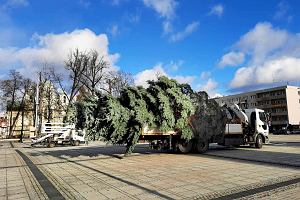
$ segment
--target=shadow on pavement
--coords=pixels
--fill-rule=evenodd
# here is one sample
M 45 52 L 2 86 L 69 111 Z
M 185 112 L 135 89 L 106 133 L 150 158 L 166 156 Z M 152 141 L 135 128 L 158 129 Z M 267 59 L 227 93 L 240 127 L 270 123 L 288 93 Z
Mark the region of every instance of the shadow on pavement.
M 219 146 L 212 146 L 208 152 L 204 154 L 185 154 L 185 156 L 208 157 L 213 159 L 222 160 L 228 160 L 232 162 L 241 163 L 249 163 L 261 165 L 276 165 L 281 167 L 284 166 L 299 169 L 300 165 L 300 158 L 299 154 L 295 153 L 273 152 L 268 151 L 250 150 L 246 150 L 250 147 L 238 148 L 231 148 Z M 84 147 L 68 149 L 57 149 L 59 150 L 52 149 L 48 151 L 40 151 L 38 154 L 32 153 L 31 156 L 43 155 L 47 155 L 59 158 L 62 161 L 51 163 L 43 163 L 40 165 L 51 164 L 56 164 L 62 162 L 70 162 L 95 172 L 100 173 L 116 180 L 141 189 L 145 191 L 156 195 L 161 198 L 169 199 L 171 198 L 157 191 L 146 188 L 137 184 L 105 172 L 101 170 L 93 168 L 81 162 L 82 161 L 87 161 L 95 159 L 105 159 L 113 157 L 118 157 L 115 155 L 122 155 L 125 150 L 125 146 L 94 146 L 90 147 Z M 149 149 L 148 145 L 137 145 L 133 153 L 141 156 L 151 154 L 158 154 L 162 153 L 171 154 L 175 153 L 171 151 L 161 151 Z M 85 156 L 89 158 L 82 160 L 71 160 L 68 158 L 75 158 L 81 156 Z
M 153 194 L 160 198 L 167 199 L 173 199 L 168 196 L 159 192 L 159 191 L 147 188 L 137 184 L 121 178 L 105 172 L 98 169 L 93 168 L 80 162 L 83 161 L 89 161 L 95 159 L 100 159 L 104 156 L 115 157 L 125 152 L 125 146 L 103 146 L 98 147 L 92 146 L 94 147 L 89 147 L 72 149 L 56 150 L 46 151 L 42 151 L 38 153 L 31 153 L 30 156 L 35 156 L 48 155 L 62 159 L 58 162 L 37 164 L 37 165 L 54 164 L 69 162 L 73 163 L 87 169 L 95 172 L 100 173 L 106 176 L 140 189 Z M 157 151 L 149 149 L 147 145 L 138 145 L 133 153 L 137 153 L 140 155 L 155 153 L 160 153 L 163 151 Z M 91 158 L 82 160 L 71 160 L 65 157 L 66 156 L 72 158 L 82 156 L 86 156 Z
M 283 165 L 295 167 L 300 167 L 300 154 L 294 153 L 280 152 L 276 152 L 261 150 L 251 150 L 251 147 L 247 146 L 242 146 L 239 148 L 229 147 L 225 147 L 217 145 L 211 145 L 209 150 L 205 154 L 201 154 L 191 153 L 185 155 L 196 156 L 200 156 L 207 155 L 219 159 L 223 158 L 239 160 L 253 161 L 263 163 L 270 164 Z M 57 150 L 55 148 L 47 151 L 42 151 L 43 154 L 49 155 L 54 157 L 63 158 L 65 157 L 74 158 L 81 156 L 90 158 L 84 160 L 92 159 L 122 158 L 125 151 L 125 146 L 112 145 L 114 146 L 89 146 L 77 148 L 70 148 L 72 149 L 65 148 L 61 148 Z M 158 150 L 150 149 L 148 145 L 144 144 L 140 144 L 136 146 L 132 156 L 140 156 L 144 155 L 165 153 L 166 154 L 174 154 L 177 152 L 166 150 Z M 32 152 L 30 156 L 37 156 L 41 154 L 37 152 L 36 153 Z M 293 144 L 298 142 L 288 142 Z
M 293 142 L 279 141 L 275 141 L 277 142 L 272 142 L 269 144 L 267 145 L 272 146 L 281 146 L 296 147 L 300 147 L 300 142 Z
M 54 148 L 47 151 L 45 147 L 45 151 L 33 152 L 29 155 L 33 156 L 37 156 L 40 155 L 40 152 L 44 154 L 52 156 L 61 158 L 67 156 L 65 157 L 75 158 L 81 156 L 86 156 L 92 158 L 104 156 L 109 157 L 121 158 L 124 153 L 127 147 L 123 146 L 114 145 L 112 146 L 95 146 L 89 147 L 89 146 L 77 148 L 61 148 L 57 150 Z M 141 145 L 137 145 L 133 153 L 133 155 L 144 155 L 149 154 L 158 153 L 169 152 L 167 151 L 160 151 L 152 149 L 149 148 L 148 145 L 140 144 Z
M 214 148 L 216 149 L 211 149 L 203 155 L 213 156 L 214 157 L 228 159 L 234 159 L 235 161 L 239 160 L 240 161 L 253 161 L 262 164 L 268 164 L 284 166 L 300 168 L 300 154 L 296 153 L 278 152 L 267 151 L 261 150 L 252 150 L 244 148 L 240 148 L 236 149 L 234 148 L 230 149 L 218 148 Z M 190 154 L 194 156 L 199 156 L 199 154 Z

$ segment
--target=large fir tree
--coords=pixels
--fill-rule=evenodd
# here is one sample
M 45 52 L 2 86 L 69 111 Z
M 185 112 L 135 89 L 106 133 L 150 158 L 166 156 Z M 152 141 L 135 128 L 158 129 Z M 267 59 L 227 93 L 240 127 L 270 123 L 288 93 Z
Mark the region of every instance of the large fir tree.
M 151 128 L 158 128 L 163 131 L 175 130 L 181 132 L 181 138 L 187 140 L 191 139 L 193 135 L 192 130 L 189 125 L 189 117 L 195 112 L 195 107 L 190 98 L 192 91 L 189 86 L 180 84 L 175 80 L 162 76 L 156 81 L 148 81 L 149 87 L 145 89 L 141 87 L 127 87 L 122 90 L 119 97 L 114 97 L 110 95 L 97 92 L 94 98 L 87 98 L 82 102 L 76 104 L 76 113 L 77 117 L 76 122 L 78 128 L 85 128 L 89 136 L 94 138 L 101 137 L 114 144 L 126 144 L 126 154 L 130 154 L 134 148 L 140 136 L 142 128 L 146 125 Z

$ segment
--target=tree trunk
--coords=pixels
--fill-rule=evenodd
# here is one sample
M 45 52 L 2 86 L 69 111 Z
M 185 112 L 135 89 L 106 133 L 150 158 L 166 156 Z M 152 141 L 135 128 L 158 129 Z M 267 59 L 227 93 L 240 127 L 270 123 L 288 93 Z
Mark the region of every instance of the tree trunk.
M 9 130 L 9 138 L 13 137 L 12 136 L 13 126 L 13 118 L 12 120 L 13 116 L 13 109 L 15 102 L 14 103 L 15 99 L 15 91 L 13 91 L 12 97 L 12 101 L 10 107 L 11 105 L 10 112 L 10 120 L 9 127 L 10 125 Z
M 13 122 L 12 117 L 13 113 L 12 115 L 13 112 L 11 108 L 10 112 L 10 116 L 9 129 L 9 136 L 7 137 L 11 138 L 12 134 L 12 120 Z
M 20 114 L 21 110 L 22 109 L 23 110 L 22 106 L 23 107 L 24 102 L 26 93 L 24 93 L 22 97 L 20 109 L 19 107 L 17 114 L 15 118 L 15 120 L 13 120 L 13 123 L 10 128 L 11 128 L 11 131 L 13 131 L 13 127 L 15 126 Z

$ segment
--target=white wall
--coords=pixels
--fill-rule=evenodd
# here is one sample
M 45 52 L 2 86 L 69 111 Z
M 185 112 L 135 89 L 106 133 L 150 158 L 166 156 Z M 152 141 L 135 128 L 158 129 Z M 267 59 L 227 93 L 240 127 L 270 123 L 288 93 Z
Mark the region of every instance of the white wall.
M 300 91 L 297 87 L 288 87 L 286 90 L 287 102 L 287 106 L 289 121 L 290 124 L 295 125 L 299 125 L 300 123 L 300 104 L 299 99 L 300 101 L 300 96 L 298 93 L 298 91 Z

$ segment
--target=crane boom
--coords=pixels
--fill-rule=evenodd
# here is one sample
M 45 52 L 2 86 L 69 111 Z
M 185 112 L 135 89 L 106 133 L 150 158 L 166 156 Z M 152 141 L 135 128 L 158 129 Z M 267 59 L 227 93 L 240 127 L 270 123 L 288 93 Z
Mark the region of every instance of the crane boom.
M 243 112 L 243 110 L 236 104 L 231 104 L 229 108 L 240 118 L 241 122 L 247 124 L 248 126 L 249 120 L 245 112 Z

